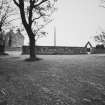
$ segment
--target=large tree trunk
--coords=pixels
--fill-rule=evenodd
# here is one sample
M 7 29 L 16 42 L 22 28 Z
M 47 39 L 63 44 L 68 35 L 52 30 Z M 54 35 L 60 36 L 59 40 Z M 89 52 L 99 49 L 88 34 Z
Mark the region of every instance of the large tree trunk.
M 5 50 L 5 41 L 2 34 L 2 29 L 0 27 L 0 54 L 4 54 Z
M 30 46 L 29 44 L 30 50 L 30 59 L 35 60 L 36 60 L 36 53 L 35 48 L 36 50 L 35 45 L 35 38 L 34 37 L 30 37 L 29 39 L 30 43 L 29 41 Z

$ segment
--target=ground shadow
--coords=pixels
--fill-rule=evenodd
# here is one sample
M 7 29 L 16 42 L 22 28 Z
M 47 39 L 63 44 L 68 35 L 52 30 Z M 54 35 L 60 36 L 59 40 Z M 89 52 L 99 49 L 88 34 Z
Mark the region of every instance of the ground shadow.
M 27 58 L 23 61 L 32 62 L 39 61 L 43 59 L 38 57 L 34 59 L 30 58 Z

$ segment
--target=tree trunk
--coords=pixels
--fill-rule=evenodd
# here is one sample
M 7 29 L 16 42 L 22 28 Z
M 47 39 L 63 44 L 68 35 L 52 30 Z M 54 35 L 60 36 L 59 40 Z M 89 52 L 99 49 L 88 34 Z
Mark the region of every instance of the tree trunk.
M 35 45 L 35 38 L 34 37 L 30 37 L 29 39 L 30 43 L 29 41 L 30 46 L 29 44 L 30 48 L 30 59 L 35 60 L 36 60 L 36 56 Z
M 2 34 L 2 29 L 0 27 L 0 54 L 4 54 L 5 50 L 5 41 Z

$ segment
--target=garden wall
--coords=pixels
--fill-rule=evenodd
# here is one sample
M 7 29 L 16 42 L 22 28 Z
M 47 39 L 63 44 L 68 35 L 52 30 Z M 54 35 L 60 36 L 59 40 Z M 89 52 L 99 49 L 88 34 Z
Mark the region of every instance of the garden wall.
M 83 54 L 87 53 L 82 51 L 83 48 L 81 47 L 67 47 L 55 46 L 57 47 L 51 46 L 37 46 L 36 49 L 36 53 L 39 54 L 45 55 L 49 54 L 47 55 L 59 54 L 63 55 L 64 54 L 68 55 L 71 54 L 80 54 L 85 53 Z M 29 46 L 23 46 L 22 49 L 22 54 L 29 54 Z
M 95 47 L 94 53 L 97 54 L 104 54 L 105 52 L 105 48 L 101 49 L 97 48 L 97 50 Z

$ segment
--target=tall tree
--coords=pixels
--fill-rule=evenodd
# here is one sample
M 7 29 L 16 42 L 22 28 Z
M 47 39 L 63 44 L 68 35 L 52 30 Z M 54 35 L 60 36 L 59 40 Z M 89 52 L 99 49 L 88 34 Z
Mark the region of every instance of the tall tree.
M 14 4 L 11 3 L 11 0 L 0 0 L 0 32 L 4 29 L 6 29 L 4 28 L 8 26 L 12 24 L 10 23 L 17 18 L 14 17 L 12 16 L 17 14 L 16 10 L 15 12 L 15 8 L 16 7 L 10 6 Z
M 7 27 L 10 23 L 11 19 L 10 18 L 9 19 L 10 15 L 14 15 L 12 14 L 13 10 L 10 5 L 10 0 L 0 0 L 0 53 L 4 53 L 5 44 L 5 40 L 4 31 L 3 32 L 4 27 Z
M 47 24 L 49 23 L 50 19 L 49 19 L 52 13 L 54 12 L 55 8 L 55 2 L 58 0 L 13 0 L 17 7 L 19 8 L 21 17 L 22 23 L 28 35 L 29 39 L 30 53 L 30 58 L 28 59 L 32 60 L 36 60 L 37 56 L 36 58 L 36 53 L 35 49 L 36 43 L 35 45 L 36 39 L 39 37 L 37 36 L 39 31 Z M 42 34 L 45 34 L 43 31 Z

